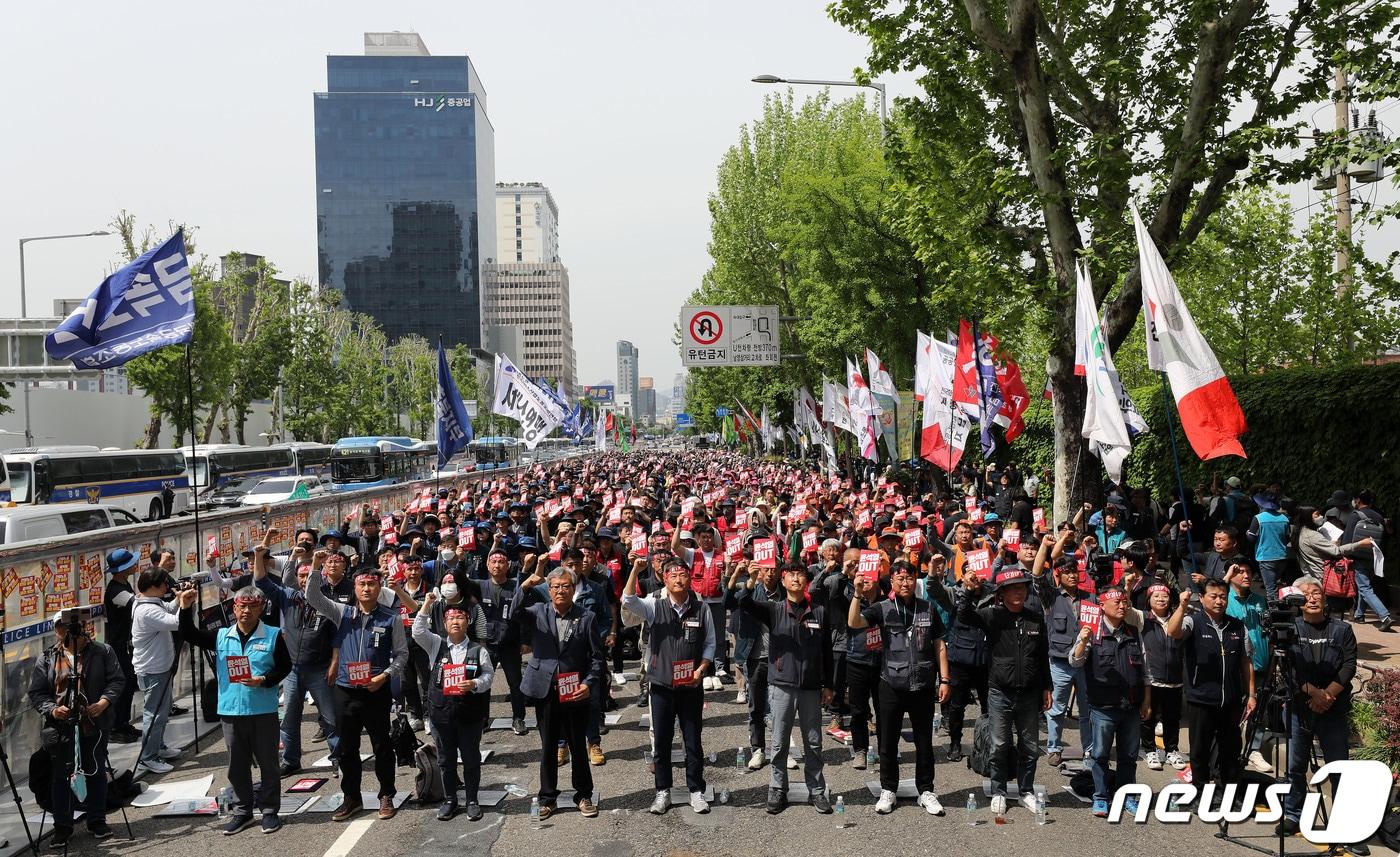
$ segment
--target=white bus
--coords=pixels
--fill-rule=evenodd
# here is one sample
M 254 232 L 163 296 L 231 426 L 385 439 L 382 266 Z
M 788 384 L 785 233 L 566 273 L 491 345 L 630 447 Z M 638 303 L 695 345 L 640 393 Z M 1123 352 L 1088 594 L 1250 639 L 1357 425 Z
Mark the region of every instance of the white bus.
M 140 519 L 155 520 L 189 511 L 190 493 L 185 459 L 179 450 L 103 450 L 89 446 L 56 446 L 19 449 L 4 453 L 5 468 L 9 483 L 8 492 L 0 488 L 0 501 L 15 505 L 72 504 L 104 504 L 121 508 Z

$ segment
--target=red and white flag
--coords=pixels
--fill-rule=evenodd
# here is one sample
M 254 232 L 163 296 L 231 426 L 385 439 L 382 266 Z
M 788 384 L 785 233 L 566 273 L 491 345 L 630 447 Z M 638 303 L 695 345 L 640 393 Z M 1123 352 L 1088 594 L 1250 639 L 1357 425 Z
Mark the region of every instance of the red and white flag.
M 958 466 L 970 432 L 971 422 L 963 411 L 952 402 L 952 380 L 956 350 L 952 345 L 931 339 L 931 358 L 927 369 L 923 393 L 923 416 L 921 428 L 920 456 L 950 473 Z
M 1108 475 L 1115 484 L 1121 482 L 1123 462 L 1131 451 L 1131 441 L 1119 402 L 1121 395 L 1120 383 L 1101 327 L 1098 322 L 1087 266 L 1081 262 L 1077 267 L 1076 323 L 1086 325 L 1076 329 L 1076 361 L 1083 352 L 1085 362 L 1084 367 L 1076 366 L 1076 371 L 1087 367 L 1087 389 L 1085 411 L 1081 429 L 1082 436 L 1090 442 L 1090 448 L 1101 460 Z
M 1135 203 L 1130 201 L 1139 251 L 1149 369 L 1166 372 L 1177 405 L 1183 429 L 1194 451 L 1203 461 L 1227 455 L 1247 457 L 1238 437 L 1248 430 L 1245 418 L 1230 384 L 1212 350 L 1199 331 L 1166 265 L 1142 220 Z
M 877 436 L 876 421 L 881 411 L 862 375 L 853 363 L 848 358 L 847 367 L 849 406 L 850 414 L 855 423 L 857 440 L 863 457 L 870 460 L 877 460 L 876 440 Z

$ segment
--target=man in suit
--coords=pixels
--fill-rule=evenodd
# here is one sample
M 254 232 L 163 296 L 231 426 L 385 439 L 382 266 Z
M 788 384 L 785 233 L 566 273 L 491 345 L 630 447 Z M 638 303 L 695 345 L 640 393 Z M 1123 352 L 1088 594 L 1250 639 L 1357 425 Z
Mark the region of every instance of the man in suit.
M 573 604 L 578 581 L 573 571 L 559 567 L 547 577 L 547 602 L 535 588 L 543 580 L 538 572 L 533 573 L 513 595 L 510 613 L 521 626 L 521 642 L 530 645 L 531 655 L 520 686 L 524 696 L 535 701 L 542 750 L 539 795 L 541 821 L 556 811 L 558 768 L 555 749 L 562 737 L 567 741 L 572 761 L 571 775 L 579 814 L 591 819 L 599 814 L 592 800 L 593 782 L 585 744 L 585 733 L 590 713 L 590 697 L 603 691 L 605 653 L 596 615 Z

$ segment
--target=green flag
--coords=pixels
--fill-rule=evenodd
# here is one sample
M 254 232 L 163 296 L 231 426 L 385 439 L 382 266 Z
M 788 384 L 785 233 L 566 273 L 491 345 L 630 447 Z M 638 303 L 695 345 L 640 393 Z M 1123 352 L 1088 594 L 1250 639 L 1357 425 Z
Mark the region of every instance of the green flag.
M 310 495 L 306 485 L 304 482 L 299 482 L 297 486 L 287 500 L 305 500 L 310 499 Z

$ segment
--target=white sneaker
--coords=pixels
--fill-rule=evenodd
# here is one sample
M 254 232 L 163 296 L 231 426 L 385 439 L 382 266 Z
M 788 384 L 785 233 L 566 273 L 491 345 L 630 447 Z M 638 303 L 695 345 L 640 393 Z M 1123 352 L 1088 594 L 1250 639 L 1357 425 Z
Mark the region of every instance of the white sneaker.
M 1163 725 L 1161 721 L 1159 721 L 1155 724 L 1154 733 L 1157 737 L 1163 737 Z
M 1246 767 L 1247 769 L 1258 773 L 1269 774 L 1273 774 L 1273 765 L 1263 756 L 1262 752 L 1258 750 L 1254 750 L 1249 754 Z
M 741 690 L 737 692 L 736 700 L 736 704 L 745 705 L 748 701 L 748 696 L 746 690 Z
M 747 765 L 748 770 L 753 771 L 757 771 L 761 769 L 765 762 L 764 750 L 760 749 L 755 749 Z
M 146 762 L 142 762 L 137 765 L 136 771 L 138 774 L 142 772 L 148 772 L 158 774 L 168 773 L 174 770 L 174 766 L 166 762 L 157 760 Z
M 918 799 L 918 804 L 924 808 L 928 814 L 938 816 L 944 815 L 944 809 L 936 795 L 932 792 L 923 792 Z
M 722 684 L 719 679 L 712 676 L 707 676 L 703 681 L 704 689 L 713 691 L 722 689 Z
M 1020 803 L 1033 813 L 1037 810 L 1037 800 L 1034 793 L 1026 793 L 1021 795 Z
M 1005 795 L 992 795 L 990 806 L 993 816 L 1005 816 L 1007 808 L 1007 799 Z
M 658 815 L 664 814 L 672 805 L 669 790 L 658 790 L 654 800 L 648 810 L 651 814 Z
M 1158 750 L 1154 749 L 1146 755 L 1145 761 L 1147 766 L 1150 770 L 1159 771 L 1163 769 L 1162 753 Z
M 723 678 L 728 675 L 727 671 L 722 667 L 717 667 L 714 673 L 716 678 Z
M 787 756 L 786 767 L 790 770 L 796 770 L 798 767 L 798 763 L 796 757 L 796 752 L 790 749 Z
M 182 751 L 167 747 L 162 747 L 157 753 L 158 757 L 163 760 L 173 760 L 179 758 Z
M 691 792 L 689 804 L 693 811 L 698 814 L 704 814 L 709 812 L 710 806 L 702 792 Z
M 1189 763 L 1181 753 L 1177 751 L 1171 751 L 1167 756 L 1167 762 L 1177 770 L 1182 770 L 1186 769 Z
M 424 721 L 420 718 L 411 715 L 408 719 L 409 726 L 414 731 L 421 731 L 424 726 Z
M 876 812 L 880 814 L 890 814 L 894 809 L 897 802 L 897 796 L 896 792 L 887 790 L 882 790 L 875 806 Z

